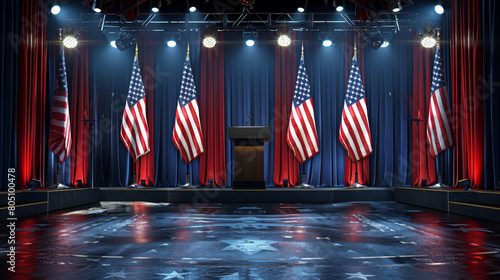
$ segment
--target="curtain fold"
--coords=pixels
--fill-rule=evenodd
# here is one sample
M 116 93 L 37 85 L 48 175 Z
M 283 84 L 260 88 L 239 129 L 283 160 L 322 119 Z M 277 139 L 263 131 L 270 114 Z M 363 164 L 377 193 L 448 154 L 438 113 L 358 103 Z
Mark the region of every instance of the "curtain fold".
M 482 81 L 484 87 L 483 91 L 484 97 L 485 143 L 485 149 L 484 154 L 485 160 L 484 164 L 485 180 L 485 189 L 500 189 L 500 131 L 497 126 L 500 122 L 500 115 L 497 110 L 500 108 L 500 98 L 498 92 L 500 86 L 500 82 L 497 78 L 500 72 L 500 57 L 494 53 L 498 48 L 498 41 L 500 37 L 500 29 L 495 27 L 495 22 L 500 12 L 500 5 L 493 0 L 483 0 L 482 23 L 483 33 L 484 77 Z
M 283 186 L 283 180 L 288 178 L 289 186 L 299 185 L 299 165 L 298 161 L 289 147 L 286 141 L 289 121 L 290 117 L 297 73 L 297 44 L 293 44 L 288 47 L 275 46 L 275 94 L 274 121 L 274 163 L 273 185 L 278 186 Z M 294 31 L 292 41 L 295 41 L 296 35 Z
M 154 69 L 155 61 L 154 59 L 155 45 L 153 40 L 151 34 L 141 34 L 138 41 L 139 49 L 139 66 L 141 70 L 141 73 L 146 94 L 146 116 L 148 124 L 148 129 L 150 145 L 150 151 L 146 154 L 140 157 L 135 163 L 137 184 L 141 184 L 141 180 L 145 180 L 147 186 L 153 186 L 155 183 L 155 170 L 154 165 L 155 161 L 154 132 L 154 101 L 155 79 L 155 73 Z
M 226 142 L 225 125 L 225 105 L 224 101 L 225 97 L 224 82 L 224 45 L 223 43 L 224 35 L 222 32 L 218 39 L 219 43 L 213 48 L 201 47 L 201 87 L 199 92 L 200 106 L 200 116 L 204 141 L 205 152 L 200 157 L 199 181 L 201 185 L 207 186 L 209 178 L 214 180 L 214 186 L 225 186 L 226 184 L 225 140 Z
M 481 0 L 462 1 L 454 0 L 452 4 L 452 14 L 451 59 L 452 105 L 455 130 L 454 171 L 454 186 L 460 179 L 469 178 L 473 188 L 484 188 L 484 98 L 482 81 L 483 75 L 483 51 L 481 29 Z
M 22 3 L 22 9 L 21 18 L 24 19 L 23 23 L 20 27 L 19 50 L 18 94 L 17 111 L 17 156 L 18 160 L 17 165 L 17 177 L 18 187 L 25 188 L 31 179 L 40 180 L 41 185 L 45 186 L 45 157 L 46 153 L 45 138 L 45 107 L 47 84 L 46 86 L 47 77 L 46 73 L 47 65 L 46 28 L 47 18 L 46 13 L 41 5 L 34 1 L 23 0 Z
M 70 158 L 71 156 L 71 185 L 76 186 L 80 179 L 85 187 L 89 181 L 89 143 L 91 135 L 90 132 L 91 123 L 84 120 L 92 119 L 93 112 L 90 107 L 89 89 L 90 83 L 89 84 L 88 58 L 88 44 L 81 44 L 78 48 L 72 49 L 66 49 L 66 61 L 70 60 L 68 72 L 69 82 L 72 97 L 70 109 L 71 107 L 71 126 L 72 144 Z M 88 37 L 83 32 L 78 39 L 82 41 L 86 41 Z M 97 143 L 93 143 L 94 147 Z
M 17 109 L 18 87 L 18 76 L 19 66 L 17 52 L 19 49 L 17 33 L 19 35 L 19 20 L 21 12 L 21 5 L 20 1 L 0 1 L 0 16 L 3 20 L 0 23 L 0 29 L 3 35 L 0 39 L 0 55 L 2 63 L 0 67 L 0 89 L 2 93 L 0 96 L 0 104 L 2 109 L 0 113 L 0 149 L 2 155 L 0 159 L 0 189 L 3 190 L 8 188 L 9 180 L 7 169 L 12 168 L 16 168 L 17 164 L 16 147 Z

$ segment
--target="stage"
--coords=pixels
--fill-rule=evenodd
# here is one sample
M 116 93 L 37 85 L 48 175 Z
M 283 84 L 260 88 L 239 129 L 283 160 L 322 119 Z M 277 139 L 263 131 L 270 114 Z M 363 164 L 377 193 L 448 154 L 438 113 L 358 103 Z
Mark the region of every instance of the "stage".
M 102 201 L 115 201 L 172 203 L 181 204 L 185 203 L 194 204 L 221 203 L 334 203 L 360 201 L 394 201 L 457 214 L 465 215 L 492 221 L 500 222 L 500 192 L 496 191 L 448 189 L 435 189 L 419 187 L 379 187 L 355 189 L 333 187 L 329 188 L 278 188 L 256 189 L 206 188 L 187 189 L 175 188 L 110 188 L 91 188 L 48 189 L 32 191 L 20 191 L 16 193 L 16 218 L 24 217 Z M 8 216 L 8 207 L 4 204 L 0 209 L 0 216 L 3 222 Z M 0 199 L 7 202 L 7 192 L 1 192 Z

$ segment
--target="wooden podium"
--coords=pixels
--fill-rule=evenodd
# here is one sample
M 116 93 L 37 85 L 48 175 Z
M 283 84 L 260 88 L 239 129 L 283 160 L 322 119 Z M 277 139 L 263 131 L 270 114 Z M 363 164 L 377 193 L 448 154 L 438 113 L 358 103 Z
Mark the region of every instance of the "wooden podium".
M 264 142 L 267 142 L 270 136 L 270 131 L 269 127 L 251 126 L 239 126 L 237 127 L 229 127 L 228 132 L 228 136 L 231 141 L 234 142 L 234 161 L 233 168 L 234 180 L 232 184 L 234 189 L 265 189 L 264 170 Z

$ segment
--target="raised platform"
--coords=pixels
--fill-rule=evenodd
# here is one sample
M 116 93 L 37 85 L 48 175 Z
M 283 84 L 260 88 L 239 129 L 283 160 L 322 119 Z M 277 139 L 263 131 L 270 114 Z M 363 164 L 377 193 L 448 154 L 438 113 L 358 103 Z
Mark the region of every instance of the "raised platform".
M 394 188 L 371 188 L 361 189 L 327 188 L 300 189 L 290 188 L 271 188 L 260 190 L 243 189 L 215 188 L 182 189 L 176 188 L 113 188 L 73 188 L 60 190 L 56 189 L 52 190 L 20 191 L 16 192 L 16 202 L 15 217 L 19 218 L 97 202 L 104 201 L 133 201 L 179 203 L 329 203 L 353 201 L 394 201 Z M 9 216 L 7 201 L 8 194 L 3 191 L 0 195 L 0 201 L 5 202 L 5 205 L 0 205 L 0 221 L 5 221 Z
M 20 218 L 33 215 L 40 214 L 73 207 L 98 202 L 100 201 L 100 189 L 80 188 L 71 188 L 69 189 L 48 189 L 32 191 L 24 190 L 16 191 L 15 196 L 15 201 L 16 203 L 13 217 Z M 8 198 L 7 192 L 0 192 L 0 221 L 5 221 L 8 217 L 12 217 L 9 212 L 9 209 L 7 204 Z
M 136 201 L 157 202 L 180 203 L 331 203 L 353 201 L 394 201 L 394 188 L 381 188 L 350 189 L 340 188 L 316 188 L 308 189 L 286 188 L 269 188 L 261 190 L 255 189 L 202 188 L 196 189 L 162 188 L 151 189 L 145 188 L 132 189 L 128 188 L 100 188 L 101 201 Z
M 500 222 L 500 191 L 474 190 L 469 191 L 458 189 L 450 189 L 446 188 L 438 189 L 434 189 L 415 187 L 395 187 L 395 201 L 403 203 L 410 204 L 451 213 L 463 215 L 498 222 Z
M 356 201 L 392 201 L 419 206 L 451 213 L 459 214 L 492 221 L 500 222 L 500 191 L 473 190 L 469 191 L 454 189 L 434 189 L 415 187 L 398 187 L 392 188 L 377 187 L 361 189 L 333 188 L 316 188 L 308 189 L 288 188 L 246 189 L 216 188 L 183 189 L 175 188 L 79 188 L 27 191 L 16 191 L 16 202 L 15 217 L 19 218 L 102 201 L 136 201 L 174 203 L 200 203 L 204 204 L 215 203 L 334 203 Z M 0 197 L 3 205 L 0 205 L 0 221 L 4 221 L 10 216 L 7 203 L 7 192 L 1 192 Z

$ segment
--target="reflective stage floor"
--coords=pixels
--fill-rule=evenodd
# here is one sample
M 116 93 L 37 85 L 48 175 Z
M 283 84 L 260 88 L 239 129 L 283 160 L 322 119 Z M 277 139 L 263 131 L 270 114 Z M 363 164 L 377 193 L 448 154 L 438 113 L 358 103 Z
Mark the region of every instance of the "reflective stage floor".
M 16 240 L 16 273 L 7 271 L 8 231 L 3 223 L 1 233 L 1 279 L 257 279 L 500 279 L 500 224 L 391 202 L 357 202 L 330 204 L 202 204 L 198 205 L 186 204 L 125 203 L 103 202 L 98 205 L 47 214 L 17 221 Z

